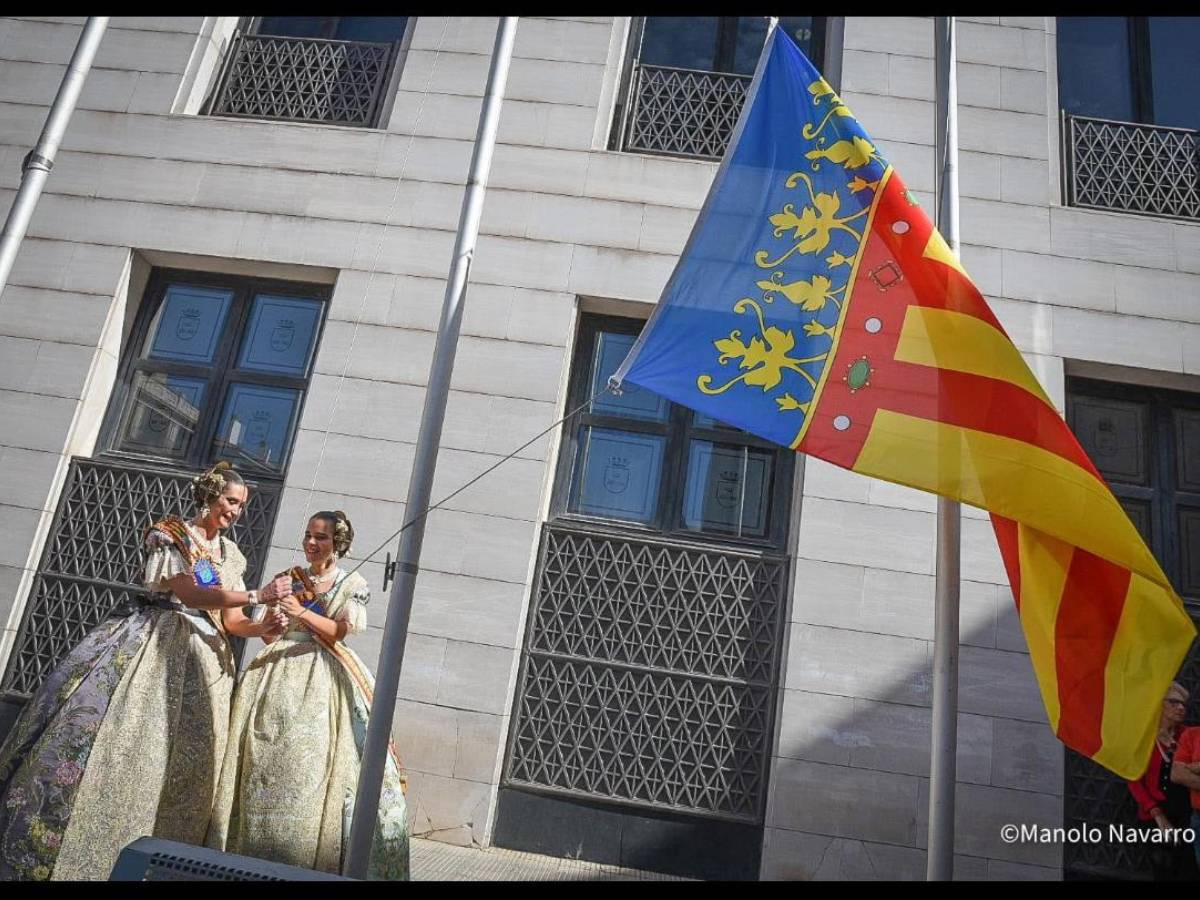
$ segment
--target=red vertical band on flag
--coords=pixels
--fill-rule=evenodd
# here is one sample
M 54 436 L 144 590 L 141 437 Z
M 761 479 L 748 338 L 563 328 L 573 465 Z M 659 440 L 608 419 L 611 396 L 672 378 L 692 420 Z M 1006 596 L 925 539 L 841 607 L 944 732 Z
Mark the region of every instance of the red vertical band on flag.
M 1020 612 L 1021 602 L 1021 570 L 1020 565 L 1018 524 L 1015 520 L 1009 519 L 992 514 L 990 517 L 1010 584 L 1016 608 Z
M 1055 632 L 1056 664 L 1061 713 L 1058 733 L 1061 740 L 1085 755 L 1092 756 L 1100 749 L 1102 742 L 1102 727 L 1105 704 L 1105 675 L 1112 645 L 1121 617 L 1131 578 L 1130 570 L 1115 565 L 1077 547 L 1073 554 L 1062 596 Z

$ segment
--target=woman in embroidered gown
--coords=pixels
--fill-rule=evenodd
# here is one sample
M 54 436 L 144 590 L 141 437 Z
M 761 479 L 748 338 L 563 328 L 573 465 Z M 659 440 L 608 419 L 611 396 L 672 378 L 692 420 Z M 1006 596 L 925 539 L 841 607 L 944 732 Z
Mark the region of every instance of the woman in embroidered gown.
M 269 643 L 248 666 L 234 695 L 229 738 L 209 831 L 210 847 L 328 872 L 342 871 L 373 688 L 373 676 L 342 640 L 365 629 L 369 588 L 360 574 L 348 574 L 336 563 L 350 548 L 354 530 L 342 511 L 321 511 L 308 521 L 302 545 L 309 567 L 291 569 L 293 594 L 279 603 L 290 622 L 279 639 L 265 638 Z M 389 749 L 368 873 L 371 878 L 408 879 L 408 831 L 402 781 L 393 748 Z M 231 626 L 243 615 L 237 609 L 224 613 Z
M 29 701 L 0 750 L 0 879 L 107 879 L 122 847 L 147 834 L 197 844 L 202 843 L 209 819 L 218 770 L 227 739 L 229 706 L 235 677 L 234 658 L 217 610 L 276 601 L 290 591 L 290 580 L 277 577 L 258 591 L 246 591 L 242 580 L 247 561 L 234 543 L 219 534 L 241 516 L 248 488 L 228 463 L 220 463 L 193 480 L 193 496 L 201 510 L 190 522 L 170 515 L 147 529 L 145 583 L 150 596 L 115 611 L 69 652 Z M 269 634 L 275 618 L 262 625 L 241 624 L 235 634 Z

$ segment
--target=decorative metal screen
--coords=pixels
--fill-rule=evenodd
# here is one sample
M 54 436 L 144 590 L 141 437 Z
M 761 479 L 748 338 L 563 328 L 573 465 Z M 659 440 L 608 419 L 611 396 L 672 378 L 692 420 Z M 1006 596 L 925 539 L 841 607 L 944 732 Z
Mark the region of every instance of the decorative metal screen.
M 348 125 L 374 126 L 388 78 L 395 44 L 356 42 L 321 39 L 238 34 L 233 41 L 223 77 L 210 111 L 214 115 L 242 116 L 251 118 L 327 122 Z
M 1085 824 L 1107 830 L 1109 824 L 1133 825 L 1137 823 L 1136 805 L 1125 781 L 1087 758 L 1066 748 L 1064 812 L 1065 827 L 1070 828 Z M 1149 879 L 1152 872 L 1150 854 L 1156 845 L 1144 842 L 1104 841 L 1094 843 L 1082 841 L 1064 843 L 1064 874 L 1069 879 Z M 1200 695 L 1200 641 L 1192 646 L 1178 680 L 1191 692 L 1193 709 Z M 1195 620 L 1200 611 L 1192 606 L 1189 610 Z M 1186 827 L 1188 822 L 1175 822 L 1176 827 Z
M 645 65 L 638 63 L 632 74 L 631 96 L 621 150 L 718 159 L 724 152 L 743 105 L 752 76 Z
M 143 564 L 141 540 L 145 527 L 166 513 L 185 514 L 193 506 L 190 495 L 192 472 L 182 472 L 76 457 L 72 461 L 2 685 L 6 693 L 29 696 L 64 655 L 117 604 L 145 593 L 140 586 Z M 261 575 L 279 502 L 279 489 L 276 485 L 253 485 L 245 515 L 231 528 L 231 536 L 248 559 L 246 582 L 255 584 Z
M 541 791 L 747 822 L 762 821 L 786 585 L 787 561 L 746 552 L 702 549 L 650 539 L 620 537 L 558 524 L 544 527 L 539 568 L 522 657 L 522 670 L 505 768 L 505 783 Z
M 1181 129 L 1064 115 L 1064 148 L 1067 176 L 1067 204 L 1074 206 L 1189 219 L 1200 219 L 1200 170 L 1198 155 L 1200 132 Z

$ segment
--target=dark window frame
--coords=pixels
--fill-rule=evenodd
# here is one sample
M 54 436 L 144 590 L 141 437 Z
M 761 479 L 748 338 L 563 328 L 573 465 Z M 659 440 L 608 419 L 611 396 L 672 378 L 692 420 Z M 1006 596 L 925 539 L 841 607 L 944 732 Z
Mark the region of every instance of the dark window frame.
M 1163 128 L 1193 130 L 1186 126 L 1170 125 L 1156 121 L 1154 94 L 1153 55 L 1150 26 L 1152 16 L 1119 16 L 1114 18 L 1123 19 L 1128 43 L 1129 67 L 1128 75 L 1132 108 L 1132 123 Z M 1085 118 L 1104 118 L 1114 121 L 1123 121 L 1077 113 L 1063 106 L 1061 96 L 1063 75 L 1062 50 L 1056 35 L 1057 85 L 1060 94 L 1059 105 L 1062 115 L 1079 115 Z
M 203 271 L 156 267 L 151 273 L 121 357 L 117 377 L 99 433 L 95 458 L 117 461 L 140 462 L 173 468 L 202 469 L 224 456 L 215 449 L 219 421 L 231 385 L 248 384 L 297 390 L 299 397 L 286 436 L 278 471 L 246 466 L 245 474 L 257 481 L 282 482 L 286 474 L 310 389 L 317 355 L 328 317 L 332 288 L 328 285 L 261 277 L 230 275 Z M 200 378 L 208 381 L 201 411 L 188 447 L 181 458 L 121 448 L 121 422 L 137 373 L 161 373 Z M 152 324 L 172 283 L 231 290 L 233 295 L 212 365 L 201 365 L 149 358 L 143 354 Z M 255 297 L 263 293 L 318 301 L 320 305 L 311 353 L 303 376 L 289 376 L 236 367 L 236 361 L 245 340 Z
M 1180 445 L 1175 423 L 1175 409 L 1200 411 L 1200 395 L 1164 388 L 1128 384 L 1078 377 L 1069 377 L 1066 387 L 1066 420 L 1075 433 L 1075 407 L 1078 398 L 1109 399 L 1146 405 L 1148 416 L 1146 432 L 1143 437 L 1149 484 L 1143 485 L 1106 478 L 1106 482 L 1118 500 L 1131 500 L 1149 504 L 1151 537 L 1147 542 L 1168 577 L 1184 599 L 1193 616 L 1200 616 L 1200 592 L 1190 595 L 1182 593 L 1183 563 L 1177 513 L 1181 506 L 1200 508 L 1200 493 L 1179 488 L 1178 470 Z
M 634 74 L 641 60 L 646 16 L 633 16 L 631 20 L 624 53 L 622 57 L 620 77 L 606 147 L 612 151 L 671 157 L 669 153 L 646 154 L 639 150 L 627 150 L 623 149 L 628 114 L 636 87 Z M 823 72 L 829 64 L 830 38 L 829 16 L 813 16 L 812 17 L 812 63 Z M 735 53 L 737 20 L 742 17 L 722 16 L 718 25 L 715 55 L 731 61 Z M 734 75 L 732 72 L 714 69 L 712 73 Z M 693 159 L 697 157 L 682 155 L 678 158 Z
M 795 453 L 747 432 L 705 427 L 694 424 L 695 412 L 668 400 L 668 418 L 662 423 L 583 411 L 565 421 L 558 451 L 548 522 L 574 522 L 626 534 L 663 538 L 699 546 L 729 547 L 786 553 L 795 469 Z M 684 525 L 683 508 L 686 487 L 688 447 L 693 438 L 766 450 L 775 453 L 775 463 L 769 495 L 771 504 L 766 538 L 743 537 L 691 530 Z M 585 425 L 662 435 L 666 438 L 655 516 L 651 525 L 573 512 L 568 509 L 578 455 L 578 430 Z M 638 335 L 644 324 L 643 320 L 585 312 L 579 320 L 568 385 L 567 410 L 575 409 L 588 398 L 597 335 L 602 331 Z
M 322 20 L 321 34 L 312 36 L 314 39 L 336 41 L 343 41 L 348 39 L 335 37 L 336 33 L 342 19 L 355 17 L 343 16 L 313 16 Z M 276 36 L 269 33 L 261 32 L 262 23 L 263 19 L 275 17 L 253 16 L 243 18 L 239 24 L 244 26 L 244 33 L 265 36 Z M 407 35 L 415 16 L 406 16 L 405 29 L 400 38 L 394 41 L 380 41 L 377 43 L 388 43 L 401 44 Z
M 305 123 L 319 124 L 329 127 L 384 130 L 394 110 L 407 57 L 419 16 L 406 16 L 405 28 L 399 40 L 384 42 L 392 45 L 386 70 L 380 82 L 379 93 L 371 122 L 354 123 L 309 119 L 298 119 L 270 116 L 254 116 L 212 112 L 225 91 L 239 43 L 243 36 L 257 36 L 263 16 L 239 16 L 234 33 L 224 51 L 210 88 L 198 112 L 202 116 L 229 117 L 247 121 Z M 329 19 L 325 27 L 336 29 L 336 21 L 344 17 L 323 17 Z M 334 37 L 308 38 L 312 40 L 338 42 Z M 350 41 L 344 43 L 373 43 L 358 41 Z

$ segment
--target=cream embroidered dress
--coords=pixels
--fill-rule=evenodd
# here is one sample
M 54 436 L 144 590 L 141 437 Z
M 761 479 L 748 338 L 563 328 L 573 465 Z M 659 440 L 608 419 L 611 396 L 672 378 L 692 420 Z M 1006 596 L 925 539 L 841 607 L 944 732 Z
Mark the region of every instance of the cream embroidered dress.
M 142 835 L 151 835 L 202 845 L 228 732 L 229 706 L 236 670 L 230 645 L 209 614 L 185 607 L 165 586 L 164 581 L 189 569 L 181 552 L 157 526 L 148 533 L 144 584 L 151 592 L 149 599 L 116 611 L 75 646 L 32 697 L 0 751 L 0 879 L 107 879 L 121 849 Z M 246 560 L 233 542 L 220 536 L 208 542 L 199 531 L 176 520 L 192 546 L 209 554 L 225 589 L 242 590 Z
M 231 716 L 230 735 L 208 836 L 210 847 L 317 870 L 340 872 L 348 837 L 374 678 L 360 660 L 342 641 L 326 648 L 293 618 L 286 633 L 255 656 L 236 689 Z M 368 874 L 373 878 L 408 879 L 408 830 L 402 785 L 394 756 L 390 752 L 386 762 L 377 829 Z M 366 629 L 367 584 L 361 576 L 336 570 L 330 591 L 315 596 L 328 617 L 348 624 L 347 637 Z

